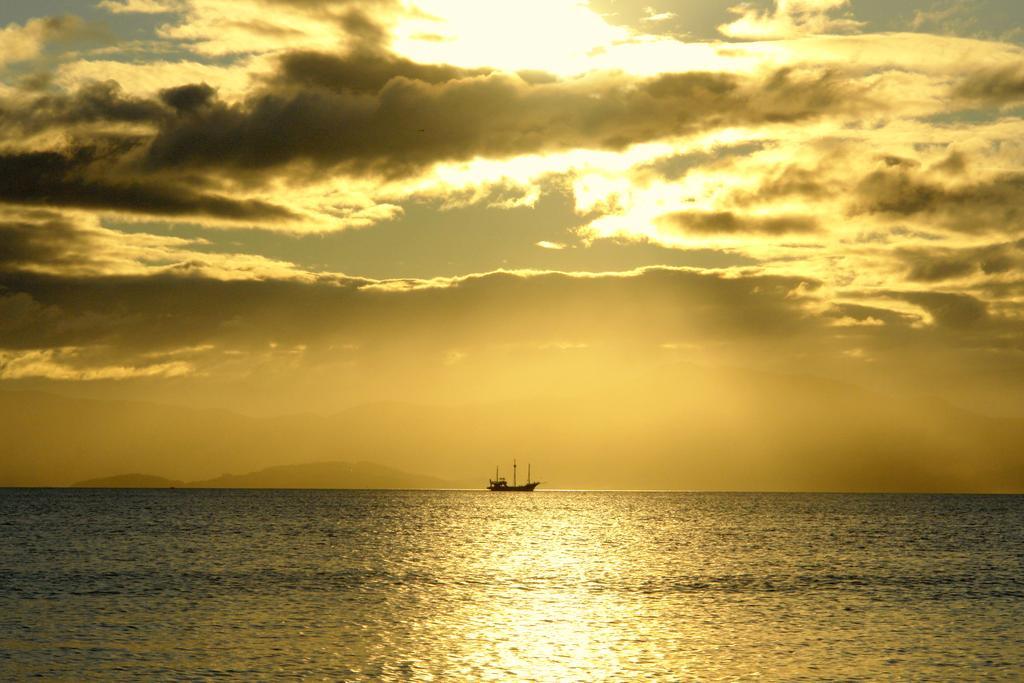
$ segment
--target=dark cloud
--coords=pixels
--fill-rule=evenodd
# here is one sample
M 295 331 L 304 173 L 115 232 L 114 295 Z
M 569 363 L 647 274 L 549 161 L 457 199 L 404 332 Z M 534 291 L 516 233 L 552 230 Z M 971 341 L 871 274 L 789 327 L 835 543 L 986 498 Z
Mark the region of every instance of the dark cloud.
M 66 155 L 56 152 L 37 152 L 0 154 L 0 201 L 21 205 L 62 206 L 117 210 L 138 213 L 177 216 L 198 215 L 237 220 L 260 220 L 289 218 L 294 214 L 282 207 L 256 200 L 239 200 L 197 191 L 160 179 L 132 179 L 116 167 L 117 157 L 124 152 L 120 149 L 80 148 Z
M 1020 267 L 1024 262 L 1024 252 L 1017 243 L 1006 243 L 977 248 L 953 249 L 933 248 L 902 249 L 897 252 L 898 256 L 909 268 L 907 275 L 909 280 L 921 282 L 935 282 L 977 274 L 998 275 Z
M 998 274 L 1021 268 L 1024 263 L 1024 240 L 1020 240 L 1015 243 L 1003 245 L 998 245 L 978 251 L 978 261 L 981 271 L 988 275 Z
M 809 359 L 836 364 L 847 350 L 860 349 L 897 367 L 910 353 L 1000 350 L 1024 332 L 1015 317 L 991 312 L 987 303 L 966 294 L 920 291 L 840 293 L 841 297 L 908 302 L 929 312 L 935 324 L 923 326 L 918 316 L 883 305 L 840 304 L 821 310 L 817 282 L 806 278 L 654 268 L 631 274 L 581 276 L 550 272 L 525 275 L 501 272 L 471 277 L 436 287 L 422 281 L 401 283 L 326 276 L 315 282 L 274 280 L 220 281 L 183 268 L 151 276 L 84 277 L 51 275 L 0 269 L 0 348 L 21 349 L 91 348 L 101 355 L 95 362 L 114 366 L 148 354 L 172 353 L 175 349 L 209 347 L 210 376 L 215 376 L 224 350 L 231 350 L 247 368 L 270 349 L 302 348 L 307 359 L 335 362 L 355 348 L 371 372 L 374 363 L 437 364 L 451 350 L 540 349 L 562 341 L 580 344 L 602 354 L 648 355 L 661 344 L 733 354 L 751 364 L 778 363 L 793 369 L 808 367 Z M 20 258 L 60 257 L 60 247 L 21 236 Z
M 364 45 L 383 45 L 387 40 L 388 36 L 385 27 L 368 12 L 358 8 L 351 8 L 340 17 L 339 22 L 350 38 L 358 44 Z
M 210 104 L 216 96 L 216 91 L 206 83 L 186 85 L 162 90 L 159 95 L 161 101 L 179 113 L 187 113 L 196 111 Z
M 934 170 L 942 172 L 952 176 L 960 176 L 967 170 L 968 164 L 966 156 L 962 152 L 953 151 L 948 154 L 945 159 L 934 166 Z
M 60 338 L 79 338 L 78 331 L 71 329 L 74 324 L 70 320 L 78 316 L 69 316 L 60 307 L 43 305 L 24 292 L 7 293 L 0 287 L 0 346 L 9 349 L 32 349 L 40 345 L 47 347 L 58 345 Z M 95 319 L 90 327 L 95 327 Z
M 327 53 L 308 51 L 296 51 L 285 54 L 281 59 L 281 68 L 275 79 L 276 83 L 283 86 L 319 87 L 340 92 L 365 93 L 377 93 L 392 79 L 401 78 L 431 84 L 438 84 L 469 77 L 486 75 L 490 70 L 469 70 L 447 65 L 420 64 L 407 59 L 379 51 L 356 51 L 345 57 Z
M 53 73 L 49 71 L 38 71 L 22 77 L 17 81 L 17 85 L 20 89 L 28 91 L 42 91 L 50 87 L 53 82 Z
M 766 176 L 756 190 L 749 192 L 738 192 L 733 195 L 732 200 L 742 206 L 772 201 L 783 198 L 797 196 L 813 199 L 824 199 L 833 195 L 836 189 L 823 179 L 820 168 L 807 168 L 796 165 L 787 165 Z
M 975 101 L 984 105 L 995 105 L 1010 104 L 1021 101 L 1024 97 L 1024 67 L 1017 65 L 981 70 L 964 78 L 953 90 L 954 96 Z
M 830 73 L 800 74 L 783 69 L 762 80 L 707 73 L 670 74 L 639 81 L 614 73 L 567 80 L 533 78 L 439 65 L 423 65 L 382 52 L 378 46 L 356 46 L 344 57 L 304 51 L 283 55 L 278 72 L 241 103 L 225 103 L 208 84 L 195 83 L 164 89 L 153 100 L 125 95 L 114 81 L 93 83 L 67 94 L 48 93 L 0 102 L 0 131 L 11 138 L 65 129 L 71 148 L 59 151 L 6 152 L 0 156 L 0 201 L 13 204 L 114 210 L 166 216 L 206 216 L 245 222 L 294 217 L 288 209 L 265 202 L 235 199 L 209 189 L 224 187 L 223 179 L 258 184 L 290 163 L 307 164 L 314 169 L 396 176 L 416 172 L 435 162 L 484 156 L 494 158 L 575 147 L 617 149 L 639 142 L 729 125 L 805 120 L 863 105 L 863 98 L 852 97 L 858 90 Z M 747 230 L 772 233 L 813 230 L 808 219 L 748 221 Z M 700 225 L 719 230 L 740 230 L 721 215 Z
M 699 234 L 733 234 L 748 233 L 774 235 L 780 235 L 790 233 L 807 233 L 817 231 L 819 226 L 816 219 L 808 216 L 778 216 L 766 217 L 742 215 L 727 211 L 719 212 L 682 211 L 665 215 L 660 218 L 660 221 L 684 232 Z
M 115 80 L 85 84 L 74 93 L 44 94 L 25 101 L 0 101 L 0 130 L 13 137 L 19 134 L 33 134 L 48 129 L 95 123 L 124 123 L 129 124 L 156 123 L 168 115 L 166 108 L 154 101 L 124 95 L 119 84 Z
M 1024 228 L 1024 173 L 1006 172 L 985 178 L 972 178 L 970 158 L 962 152 L 952 151 L 936 163 L 926 166 L 914 159 L 891 155 L 877 156 L 874 170 L 862 175 L 846 170 L 851 164 L 845 149 L 825 146 L 812 166 L 788 164 L 767 171 L 754 189 L 736 191 L 730 195 L 730 201 L 736 206 L 745 208 L 792 197 L 814 200 L 826 200 L 836 196 L 848 196 L 847 210 L 851 215 L 874 214 L 891 219 L 918 218 L 930 229 L 945 229 L 972 234 L 1014 234 Z M 914 264 L 912 278 L 921 281 L 934 281 L 967 274 L 972 268 L 957 258 Z M 925 233 L 892 226 L 886 232 L 896 235 L 925 237 Z M 992 254 L 989 268 L 998 268 L 1001 261 L 998 255 Z M 864 236 L 876 241 L 887 236 L 884 232 Z M 930 237 L 937 238 L 939 233 L 933 230 Z M 696 231 L 699 224 L 690 227 Z
M 204 190 L 205 181 L 198 176 L 169 178 L 141 172 L 133 159 L 148 143 L 145 127 L 155 130 L 160 122 L 174 116 L 185 117 L 196 114 L 216 96 L 213 89 L 203 83 L 162 90 L 157 100 L 126 96 L 115 81 L 89 83 L 73 93 L 59 94 L 48 93 L 20 102 L 10 101 L 0 104 L 0 129 L 11 139 L 52 129 L 68 131 L 71 144 L 59 151 L 6 152 L 0 155 L 0 201 L 13 204 L 114 210 L 168 216 L 206 216 L 235 220 L 264 220 L 290 218 L 295 215 L 289 210 L 266 202 L 234 199 Z M 141 124 L 142 128 L 129 132 L 75 132 L 76 126 L 113 124 Z M 84 144 L 75 144 L 76 137 L 88 141 Z
M 863 210 L 872 213 L 892 213 L 902 215 L 910 215 L 935 209 L 944 200 L 944 190 L 939 185 L 921 180 L 904 171 L 891 172 L 880 170 L 867 176 L 859 183 L 857 191 L 864 201 Z
M 958 329 L 971 328 L 986 322 L 988 318 L 988 308 L 986 304 L 973 296 L 961 293 L 924 291 L 920 292 L 891 292 L 890 296 L 920 306 L 930 314 L 938 325 Z
M 305 52 L 283 58 L 282 74 L 276 83 L 239 104 L 215 103 L 200 114 L 166 120 L 148 151 L 148 168 L 204 168 L 267 169 L 300 160 L 320 167 L 343 166 L 402 174 L 434 162 L 484 156 L 495 157 L 573 147 L 617 149 L 639 142 L 729 125 L 799 121 L 867 106 L 865 92 L 831 74 L 800 76 L 782 70 L 764 81 L 748 80 L 725 74 L 690 73 L 665 75 L 638 83 L 613 74 L 566 81 L 528 83 L 515 75 L 495 74 L 460 77 L 451 67 L 421 67 L 402 60 L 354 55 L 351 63 Z
M 907 276 L 911 281 L 926 282 L 933 282 L 962 277 L 972 274 L 977 270 L 977 265 L 974 260 L 968 257 L 960 258 L 953 256 L 934 256 L 917 253 L 903 255 L 905 259 L 911 261 L 911 268 Z
M 596 275 L 491 273 L 448 283 L 376 281 L 328 275 L 313 282 L 274 280 L 222 281 L 185 266 L 159 275 L 87 277 L 0 269 L 0 349 L 41 352 L 72 348 L 81 367 L 142 367 L 162 359 L 185 358 L 197 374 L 192 379 L 211 389 L 224 381 L 253 399 L 248 387 L 284 387 L 304 394 L 307 380 L 320 382 L 320 396 L 334 396 L 353 379 L 359 396 L 393 397 L 432 389 L 446 358 L 467 358 L 466 387 L 495 381 L 550 390 L 561 386 L 559 377 L 593 377 L 655 367 L 668 357 L 810 373 L 859 373 L 869 368 L 932 381 L 936 367 L 962 378 L 975 372 L 964 363 L 989 371 L 1018 366 L 1024 329 L 1013 311 L 956 293 L 877 291 L 837 293 L 842 299 L 875 301 L 873 305 L 842 304 L 822 310 L 818 282 L 807 278 L 655 268 L 633 273 Z M 20 234 L 16 258 L 61 258 L 62 247 Z M 909 302 L 930 312 L 935 324 L 921 324 L 920 316 L 885 302 Z M 276 394 L 260 398 L 281 407 Z
M 50 276 L 21 272 L 0 273 L 0 293 L 30 297 L 36 310 L 61 311 L 61 326 L 39 324 L 33 335 L 27 334 L 25 323 L 0 335 L 0 347 L 33 348 L 106 344 L 124 350 L 141 351 L 216 342 L 238 347 L 263 348 L 269 342 L 312 344 L 334 337 L 372 346 L 441 347 L 470 343 L 539 343 L 584 337 L 592 341 L 618 341 L 642 330 L 644 340 L 711 334 L 736 341 L 792 336 L 814 325 L 802 307 L 805 294 L 817 285 L 806 279 L 762 276 L 726 277 L 683 270 L 651 269 L 632 276 L 580 277 L 556 273 L 525 276 L 498 273 L 470 278 L 446 287 L 384 292 L 365 280 L 331 277 L 319 283 L 276 281 L 225 282 L 186 275 L 86 278 Z M 30 244 L 19 249 L 36 257 L 55 247 Z
M 75 260 L 71 258 L 74 253 L 80 258 L 83 251 L 88 252 L 89 245 L 82 232 L 78 230 L 70 223 L 55 217 L 41 222 L 16 221 L 0 222 L 0 269 L 5 269 L 44 265 L 55 266 Z
M 1024 223 L 1024 173 L 1007 173 L 988 180 L 950 186 L 934 181 L 918 169 L 902 164 L 879 169 L 863 178 L 856 187 L 857 201 L 853 208 L 853 213 L 874 213 L 907 216 L 920 215 L 935 219 L 939 224 L 955 230 L 971 233 L 1019 231 Z

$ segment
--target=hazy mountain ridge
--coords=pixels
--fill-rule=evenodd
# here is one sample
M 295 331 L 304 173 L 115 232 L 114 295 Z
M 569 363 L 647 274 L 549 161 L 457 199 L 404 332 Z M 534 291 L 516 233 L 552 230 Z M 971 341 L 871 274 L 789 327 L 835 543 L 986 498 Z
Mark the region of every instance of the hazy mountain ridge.
M 336 461 L 277 466 L 243 474 L 224 474 L 211 479 L 187 482 L 151 475 L 131 474 L 97 478 L 75 483 L 72 487 L 93 488 L 317 488 L 372 489 L 376 488 L 413 489 L 452 488 L 456 484 L 439 478 L 410 473 L 366 462 L 353 463 Z
M 397 402 L 367 404 L 331 416 L 299 415 L 264 418 L 143 403 L 92 401 L 39 393 L 0 392 L 0 429 L 6 436 L 0 460 L 0 485 L 62 485 L 119 472 L 157 472 L 168 478 L 194 482 L 216 480 L 222 472 L 250 472 L 248 481 L 257 482 L 256 472 L 270 468 L 329 462 L 365 462 L 407 472 L 422 472 L 463 485 L 483 486 L 497 463 L 507 475 L 513 458 L 533 465 L 533 474 L 548 487 L 751 490 L 918 491 L 1024 491 L 1024 420 L 986 417 L 929 398 L 889 396 L 818 378 L 684 367 L 614 385 L 591 387 L 586 395 L 455 405 L 419 405 Z M 240 485 L 241 479 L 224 478 L 224 485 Z
M 74 483 L 71 487 L 80 488 L 169 488 L 186 486 L 185 482 L 165 478 L 160 476 L 136 473 L 124 474 L 90 479 Z

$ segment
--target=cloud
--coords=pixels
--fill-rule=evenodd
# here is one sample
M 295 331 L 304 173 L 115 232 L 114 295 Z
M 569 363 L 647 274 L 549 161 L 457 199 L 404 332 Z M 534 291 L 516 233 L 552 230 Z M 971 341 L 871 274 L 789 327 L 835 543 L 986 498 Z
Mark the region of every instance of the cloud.
M 78 349 L 65 348 L 56 350 L 51 349 L 20 352 L 0 351 L 0 380 L 15 380 L 29 378 L 42 378 L 61 381 L 79 381 L 120 380 L 157 377 L 164 378 L 180 377 L 190 374 L 195 370 L 190 363 L 183 361 L 174 361 L 162 363 L 152 363 L 140 366 L 120 365 L 81 366 L 75 364 Z
M 417 192 L 458 192 L 447 181 L 432 189 L 379 184 L 380 176 L 396 180 L 426 173 L 432 165 L 590 149 L 619 152 L 633 145 L 736 125 L 783 124 L 847 115 L 877 104 L 861 86 L 846 82 L 833 72 L 780 70 L 760 78 L 704 73 L 678 73 L 637 80 L 619 73 L 600 73 L 578 79 L 522 79 L 519 75 L 421 64 L 379 52 L 361 50 L 342 56 L 304 51 L 282 55 L 278 70 L 241 101 L 222 100 L 216 88 L 204 82 L 174 85 L 147 96 L 126 93 L 113 81 L 86 83 L 73 92 L 20 93 L 0 102 L 0 129 L 27 148 L 24 152 L 7 151 L 0 163 L 20 175 L 0 189 L 0 199 L 19 204 L 42 204 L 258 224 L 289 230 L 300 224 L 319 230 L 367 224 L 396 214 L 395 200 Z M 350 177 L 346 197 L 329 187 L 297 193 L 294 188 L 318 182 L 330 187 L 331 174 Z M 537 183 L 537 175 L 521 180 L 524 188 Z M 508 184 L 507 169 L 492 182 Z
M 931 248 L 901 249 L 898 253 L 900 258 L 908 267 L 907 278 L 912 281 L 921 282 L 939 282 L 970 277 L 998 276 L 1012 272 L 1024 266 L 1024 240 L 1014 243 L 1003 243 L 977 247 L 956 249 L 944 248 Z
M 101 27 L 88 22 L 77 16 L 66 15 L 32 19 L 21 25 L 12 23 L 0 28 L 0 69 L 7 64 L 29 60 L 37 57 L 47 43 L 69 43 L 79 41 L 109 41 L 111 36 Z
M 722 34 L 732 38 L 751 39 L 758 40 L 788 38 L 809 34 L 854 32 L 865 24 L 846 16 L 839 17 L 829 16 L 834 12 L 843 8 L 849 4 L 849 0 L 775 0 L 775 12 L 762 12 L 750 4 L 740 4 L 729 10 L 740 17 L 717 28 Z
M 884 137 L 871 148 L 863 144 L 874 136 L 857 134 L 844 141 L 838 134 L 822 140 L 808 141 L 801 136 L 781 137 L 772 145 L 744 156 L 729 157 L 690 171 L 686 180 L 693 195 L 715 190 L 716 205 L 739 214 L 769 215 L 801 213 L 818 219 L 829 214 L 843 216 L 829 226 L 872 236 L 871 241 L 886 241 L 903 233 L 907 240 L 953 240 L 946 247 L 978 246 L 977 238 L 1012 239 L 1022 231 L 1024 216 L 1019 208 L 1024 200 L 1024 175 L 1016 169 L 1014 146 L 1003 141 L 1016 136 L 1017 123 L 997 124 L 988 132 L 974 128 L 974 138 L 966 139 L 959 128 L 937 131 L 925 125 L 915 131 L 919 134 L 934 136 L 916 149 Z
M 962 77 L 953 90 L 953 95 L 977 104 L 991 106 L 1000 106 L 1020 103 L 1024 96 L 1024 68 L 1019 63 L 1010 65 L 981 69 Z
M 805 130 L 781 131 L 796 122 L 820 131 L 858 125 L 861 116 L 896 115 L 900 106 L 889 99 L 891 74 L 866 76 L 842 69 L 788 68 L 749 74 L 682 72 L 640 78 L 619 72 L 597 72 L 581 78 L 536 77 L 440 64 L 420 64 L 368 42 L 341 53 L 302 49 L 213 71 L 167 62 L 114 73 L 132 82 L 128 91 L 111 82 L 87 83 L 70 92 L 21 93 L 0 104 L 0 127 L 13 145 L 70 156 L 97 140 L 107 145 L 105 165 L 91 164 L 91 178 L 119 186 L 128 176 L 137 184 L 167 185 L 192 192 L 184 204 L 207 204 L 178 214 L 165 207 L 153 215 L 186 215 L 205 224 L 253 222 L 272 229 L 321 231 L 367 225 L 400 213 L 404 202 L 440 198 L 444 207 L 478 201 L 497 187 L 515 187 L 519 195 L 507 206 L 536 203 L 538 182 L 555 173 L 578 186 L 573 174 L 585 175 L 596 163 L 554 157 L 589 150 L 618 155 L 643 144 L 680 145 L 680 138 L 714 134 L 801 137 Z M 61 68 L 58 84 L 75 85 L 109 61 L 90 67 Z M 833 191 L 804 168 L 804 189 L 818 181 L 821 195 Z M 734 206 L 702 206 L 702 211 L 742 213 L 738 197 Z M 146 212 L 123 208 L 123 198 L 96 210 Z M 313 6 L 297 9 L 324 18 Z M 800 211 L 789 208 L 772 214 L 796 215 Z M 256 70 L 251 79 L 244 73 L 247 63 Z M 273 219 L 274 207 L 289 214 Z M 788 191 L 780 177 L 777 193 Z M 227 93 L 217 85 L 231 82 Z
M 809 324 L 799 287 L 807 280 L 752 275 L 733 277 L 674 269 L 651 269 L 623 275 L 576 275 L 556 273 L 501 273 L 428 281 L 407 281 L 399 288 L 380 287 L 388 283 L 335 276 L 304 283 L 277 279 L 227 282 L 170 270 L 161 275 L 92 278 L 0 271 L 0 286 L 21 313 L 0 327 L 0 346 L 27 348 L 87 347 L 102 343 L 113 352 L 150 352 L 161 349 L 208 344 L 261 348 L 269 343 L 314 345 L 341 340 L 364 348 L 433 345 L 458 348 L 481 343 L 548 343 L 552 340 L 587 337 L 598 343 L 620 342 L 633 335 L 620 331 L 643 330 L 642 338 L 674 339 L 684 335 L 715 334 L 736 340 L 798 333 Z
M 91 127 L 89 132 L 116 131 L 127 126 L 146 124 L 154 124 L 167 114 L 166 110 L 153 100 L 124 95 L 116 81 L 90 82 L 72 93 L 46 93 L 38 95 L 4 98 L 0 97 L 0 131 L 6 137 L 15 139 L 19 136 L 30 136 L 55 128 L 69 134 L 83 127 Z
M 688 362 L 857 377 L 868 359 L 873 370 L 927 383 L 934 379 L 923 366 L 940 363 L 966 381 L 973 372 L 1020 367 L 1010 342 L 1024 333 L 1016 309 L 957 291 L 930 291 L 923 287 L 835 291 L 834 284 L 805 276 L 772 274 L 760 267 L 707 272 L 684 268 L 647 268 L 620 273 L 496 272 L 460 277 L 397 280 L 354 278 L 335 273 L 308 273 L 287 264 L 255 263 L 246 254 L 206 253 L 203 243 L 56 225 L 39 215 L 34 225 L 10 225 L 0 241 L 11 246 L 0 261 L 0 349 L 21 354 L 74 348 L 79 355 L 73 368 L 139 368 L 177 361 L 188 362 L 192 372 L 182 380 L 258 393 L 269 387 L 303 387 L 346 387 L 360 397 L 432 396 L 444 372 L 465 372 L 466 386 L 540 388 L 565 378 L 652 371 L 665 353 L 684 353 Z M 456 365 L 444 365 L 453 350 L 463 355 Z M 197 350 L 181 358 L 169 354 L 184 348 Z M 566 344 L 572 344 L 572 359 L 565 357 Z
M 663 223 L 680 230 L 697 234 L 723 234 L 746 233 L 774 235 L 781 235 L 789 233 L 807 233 L 817 231 L 819 226 L 816 218 L 808 216 L 773 216 L 739 215 L 730 211 L 710 212 L 682 211 L 664 215 L 660 219 Z
M 114 14 L 129 13 L 150 14 L 181 12 L 186 4 L 181 0 L 102 0 L 98 6 Z
M 461 401 L 516 392 L 587 391 L 590 382 L 612 387 L 617 378 L 657 377 L 668 362 L 863 379 L 868 371 L 923 391 L 949 380 L 959 393 L 988 386 L 979 373 L 1005 378 L 1023 366 L 1012 341 L 1024 333 L 1020 320 L 971 296 L 953 292 L 887 290 L 837 293 L 842 298 L 872 300 L 873 304 L 831 303 L 836 294 L 813 279 L 764 274 L 753 269 L 717 272 L 667 268 L 648 268 L 625 273 L 496 272 L 464 277 L 423 280 L 371 280 L 324 274 L 307 280 L 270 278 L 227 281 L 196 272 L 169 270 L 150 275 L 82 276 L 0 269 L 0 353 L 36 367 L 36 378 L 53 377 L 68 381 L 120 376 L 123 383 L 148 381 L 145 373 L 185 373 L 174 384 L 183 391 L 281 410 L 280 396 L 296 396 L 308 408 L 352 400 L 434 400 L 451 390 L 450 400 Z M 686 389 L 674 386 L 663 388 L 675 394 Z M 22 384 L 32 378 L 21 368 Z M 160 382 L 160 391 L 177 391 Z
M 393 0 L 336 0 L 329 2 L 314 0 L 188 0 L 177 23 L 163 25 L 158 32 L 163 38 L 181 43 L 201 55 L 220 57 L 241 54 L 266 53 L 295 49 L 335 50 L 341 47 L 362 47 L 382 45 L 388 39 L 387 28 L 402 11 L 402 7 Z
M 55 215 L 44 217 L 50 219 L 35 222 L 23 221 L 17 222 L 5 221 L 0 223 L 0 268 L 21 268 L 42 265 L 59 266 L 73 260 L 74 255 L 84 255 L 88 258 L 93 258 L 84 232 L 76 230 L 72 224 L 63 221 Z
M 0 154 L 0 200 L 11 204 L 104 209 L 154 215 L 179 216 L 205 216 L 236 221 L 265 221 L 293 218 L 294 214 L 286 208 L 258 200 L 236 199 L 195 190 L 163 179 L 148 179 L 136 180 L 105 158 L 104 150 L 96 148 L 79 148 L 66 155 L 56 152 L 33 152 L 17 154 Z
M 565 81 L 529 83 L 514 75 L 500 74 L 453 78 L 456 72 L 439 69 L 424 74 L 438 83 L 399 75 L 408 66 L 401 61 L 383 62 L 360 83 L 353 83 L 352 69 L 344 61 L 306 55 L 285 63 L 285 76 L 299 87 L 273 87 L 255 94 L 239 105 L 215 104 L 197 115 L 167 120 L 146 153 L 149 168 L 200 168 L 214 166 L 264 170 L 294 162 L 407 175 L 435 162 L 463 160 L 478 156 L 496 158 L 576 147 L 619 150 L 636 143 L 734 125 L 808 121 L 878 105 L 863 88 L 827 73 L 775 72 L 764 80 L 744 79 L 724 74 L 692 73 L 669 74 L 638 82 L 610 73 Z M 383 82 L 375 93 L 365 90 Z
M 223 280 L 255 279 L 314 280 L 316 276 L 289 263 L 270 259 L 256 254 L 212 252 L 204 249 L 208 244 L 203 240 L 150 234 L 143 232 L 126 233 L 100 226 L 89 215 L 73 214 L 67 216 L 50 211 L 22 212 L 9 216 L 0 215 L 0 271 L 44 273 L 64 277 L 136 276 L 168 273 Z
M 976 234 L 995 233 L 1018 234 L 1024 224 L 1024 173 L 1017 172 L 1001 173 L 994 177 L 955 183 L 946 183 L 914 166 L 894 160 L 863 178 L 856 187 L 858 202 L 852 211 L 908 217 L 921 216 L 938 225 L 961 232 Z
M 894 292 L 889 294 L 894 298 L 900 299 L 919 306 L 928 312 L 937 324 L 941 326 L 959 329 L 971 329 L 986 321 L 988 317 L 988 310 L 985 303 L 968 294 L 948 292 L 924 291 L 922 292 Z
M 276 79 L 279 84 L 324 88 L 340 92 L 363 93 L 373 94 L 379 92 L 386 84 L 394 79 L 406 79 L 431 84 L 437 84 L 492 73 L 489 69 L 470 70 L 441 64 L 420 64 L 398 56 L 377 50 L 356 50 L 345 56 L 320 52 L 299 50 L 286 53 L 280 58 L 280 70 Z
M 387 241 L 435 209 L 445 220 L 468 220 L 451 209 L 472 207 L 473 220 L 512 207 L 543 206 L 542 197 L 565 192 L 575 203 L 552 229 L 520 241 L 538 266 L 583 262 L 565 258 L 585 252 L 600 237 L 700 249 L 759 266 L 761 275 L 796 276 L 822 283 L 822 293 L 845 289 L 862 293 L 856 304 L 896 307 L 931 320 L 924 305 L 883 294 L 902 290 L 964 288 L 985 306 L 987 325 L 1016 306 L 1009 292 L 1018 262 L 1023 180 L 1019 167 L 1020 122 L 995 109 L 958 116 L 962 108 L 998 107 L 1018 99 L 1020 50 L 1014 46 L 918 35 L 821 36 L 815 32 L 857 30 L 846 4 L 838 0 L 777 2 L 768 13 L 744 6 L 728 30 L 744 37 L 790 36 L 771 43 L 701 45 L 701 53 L 656 39 L 612 46 L 586 63 L 611 66 L 576 78 L 559 73 L 512 73 L 487 66 L 487 60 L 418 63 L 395 21 L 404 10 L 391 3 L 298 0 L 188 0 L 180 17 L 167 18 L 155 40 L 90 53 L 68 53 L 53 77 L 0 87 L 0 202 L 16 209 L 2 219 L 8 270 L 54 277 L 161 276 L 185 279 L 318 279 L 284 259 L 258 255 L 265 246 L 308 263 L 327 262 L 311 256 L 307 245 L 282 244 L 274 236 L 190 232 L 200 226 L 321 231 L 390 221 Z M 151 218 L 189 223 L 189 234 L 203 234 L 210 242 L 146 243 L 102 226 Z M 384 280 L 354 285 L 361 293 L 459 287 L 450 282 Z M 30 23 L 12 28 L 49 35 L 39 45 L 75 30 Z M 457 27 L 457 2 L 421 22 Z M 433 242 L 437 272 L 456 272 L 456 262 Z M 112 11 L 157 9 L 154 1 L 108 2 Z M 631 63 L 619 49 L 680 58 Z M 649 251 L 648 263 L 688 263 L 664 257 L 665 248 Z M 30 208 L 64 211 L 51 218 L 29 217 Z M 323 273 L 333 288 L 351 283 L 336 273 Z M 189 62 L 169 62 L 194 49 L 205 56 Z
M 643 16 L 641 17 L 640 21 L 646 23 L 657 23 L 667 21 L 678 17 L 675 13 L 666 11 L 664 12 L 659 12 L 650 6 L 644 8 Z
M 828 179 L 823 177 L 819 169 L 802 167 L 796 164 L 786 164 L 781 168 L 773 169 L 767 177 L 763 178 L 754 191 L 734 193 L 733 200 L 741 205 L 753 205 L 796 196 L 809 199 L 825 199 L 834 194 Z M 817 160 L 821 163 L 828 161 L 827 157 Z
M 180 115 L 185 114 L 195 113 L 211 105 L 216 95 L 216 91 L 204 82 L 165 89 L 160 92 L 160 100 Z
M 880 307 L 868 306 L 846 303 L 837 303 L 828 308 L 823 314 L 824 316 L 834 318 L 836 324 L 847 325 L 849 320 L 855 325 L 861 325 L 870 327 L 885 326 L 900 328 L 908 328 L 918 321 L 917 317 L 902 312 Z
M 261 56 L 235 60 L 225 65 L 209 64 L 198 61 L 159 59 L 125 61 L 97 58 L 75 60 L 60 64 L 52 76 L 52 82 L 67 94 L 92 87 L 96 84 L 116 83 L 122 98 L 143 98 L 151 100 L 162 90 L 181 85 L 205 83 L 216 89 L 220 97 L 234 101 L 241 99 L 251 87 L 253 82 L 266 75 L 277 62 Z

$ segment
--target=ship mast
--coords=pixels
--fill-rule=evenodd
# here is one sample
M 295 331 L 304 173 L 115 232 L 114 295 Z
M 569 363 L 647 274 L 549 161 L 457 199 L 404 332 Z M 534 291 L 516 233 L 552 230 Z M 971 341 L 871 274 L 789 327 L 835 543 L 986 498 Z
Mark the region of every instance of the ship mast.
M 514 460 L 513 469 L 514 471 L 513 486 L 517 486 L 517 476 L 516 478 L 517 464 L 515 458 Z
M 528 463 L 528 483 L 532 482 L 531 471 L 531 465 L 532 464 Z

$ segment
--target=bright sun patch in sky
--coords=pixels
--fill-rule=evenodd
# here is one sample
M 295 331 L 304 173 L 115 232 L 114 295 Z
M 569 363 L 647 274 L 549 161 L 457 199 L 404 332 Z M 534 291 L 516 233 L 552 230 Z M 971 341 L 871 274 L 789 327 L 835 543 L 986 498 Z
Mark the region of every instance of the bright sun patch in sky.
M 580 0 L 526 0 L 514 3 L 468 3 L 457 0 L 425 0 L 411 5 L 410 17 L 397 23 L 391 45 L 397 53 L 421 62 L 446 63 L 469 68 L 487 66 L 508 71 L 533 70 L 563 75 L 584 73 L 592 68 L 593 57 L 630 38 L 631 32 L 627 29 L 610 25 Z

